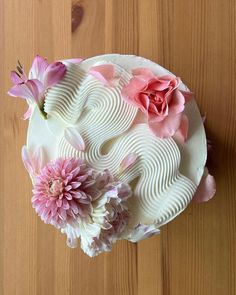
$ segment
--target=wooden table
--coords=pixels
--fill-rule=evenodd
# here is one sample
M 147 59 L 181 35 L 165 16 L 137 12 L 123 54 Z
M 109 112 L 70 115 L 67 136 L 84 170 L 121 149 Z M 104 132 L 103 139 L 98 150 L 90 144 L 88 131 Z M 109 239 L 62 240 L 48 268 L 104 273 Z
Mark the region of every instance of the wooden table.
M 236 147 L 235 131 L 236 125 L 236 68 L 236 4 L 235 0 L 86 0 L 73 2 L 66 0 L 0 0 L 0 37 L 1 145 L 0 246 L 0 294 L 7 295 L 19 294 L 26 295 L 89 295 L 151 295 L 155 294 L 176 295 L 236 295 L 236 252 L 235 248 L 236 228 L 236 189 L 235 185 Z M 70 250 L 65 243 L 65 236 L 56 231 L 53 227 L 44 225 L 36 215 L 31 206 L 31 183 L 21 161 L 20 152 L 25 141 L 28 122 L 20 119 L 26 108 L 25 102 L 7 96 L 6 92 L 10 86 L 9 73 L 15 66 L 17 59 L 21 60 L 28 69 L 36 52 L 52 60 L 73 57 L 86 57 L 111 52 L 135 54 L 150 58 L 180 76 L 196 95 L 196 99 L 203 114 L 207 114 L 206 129 L 213 146 L 209 162 L 211 172 L 215 175 L 217 183 L 217 194 L 214 199 L 205 204 L 191 204 L 184 213 L 162 229 L 161 235 L 139 243 L 120 242 L 115 245 L 112 252 L 90 259 L 78 249 Z

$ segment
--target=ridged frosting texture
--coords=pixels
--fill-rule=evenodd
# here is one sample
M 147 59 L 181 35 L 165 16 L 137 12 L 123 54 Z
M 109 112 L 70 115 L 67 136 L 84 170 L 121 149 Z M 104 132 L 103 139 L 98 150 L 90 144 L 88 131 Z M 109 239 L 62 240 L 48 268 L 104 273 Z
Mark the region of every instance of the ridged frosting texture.
M 66 63 L 67 71 L 65 79 L 48 91 L 44 110 L 59 123 L 64 129 L 59 132 L 56 150 L 56 157 L 79 157 L 86 160 L 90 166 L 97 170 L 108 169 L 121 180 L 132 185 L 134 194 L 129 203 L 129 209 L 131 213 L 131 220 L 129 224 L 129 232 L 139 223 L 152 224 L 158 227 L 171 220 L 185 208 L 191 199 L 196 189 L 196 185 L 187 177 L 180 173 L 179 168 L 181 161 L 181 155 L 178 147 L 173 139 L 160 139 L 151 133 L 145 120 L 139 118 L 138 109 L 124 101 L 121 95 L 121 88 L 127 84 L 132 75 L 125 68 L 113 63 L 117 77 L 120 77 L 113 87 L 106 87 L 99 81 L 88 73 L 88 65 L 85 60 L 80 66 L 74 64 Z M 77 150 L 66 140 L 64 130 L 68 127 L 76 128 L 83 139 L 86 147 L 84 151 Z M 138 158 L 135 164 L 119 175 L 119 167 L 122 159 L 130 153 L 136 153 Z M 99 65 L 108 62 L 100 60 L 92 65 Z M 53 124 L 50 128 L 50 116 L 48 126 L 53 133 Z

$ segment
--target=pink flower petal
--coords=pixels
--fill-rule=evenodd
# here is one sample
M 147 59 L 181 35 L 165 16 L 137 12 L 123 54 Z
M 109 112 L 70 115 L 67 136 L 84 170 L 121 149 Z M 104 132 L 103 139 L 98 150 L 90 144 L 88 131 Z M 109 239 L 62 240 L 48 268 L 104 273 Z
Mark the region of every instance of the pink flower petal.
M 73 58 L 71 59 L 66 59 L 65 62 L 70 62 L 71 63 L 78 64 L 82 62 L 84 60 L 81 58 Z
M 206 114 L 202 116 L 202 123 L 205 124 L 206 118 Z
M 146 111 L 150 106 L 150 102 L 149 98 L 147 94 L 142 93 L 138 95 L 138 98 L 137 96 L 135 100 L 137 103 L 138 103 L 138 107 L 140 108 L 142 112 L 146 113 L 148 111 Z M 139 104 L 137 101 L 141 102 Z
M 216 191 L 216 185 L 214 177 L 208 173 L 208 171 L 206 170 L 207 172 L 203 175 L 199 185 L 197 189 L 193 198 L 194 201 L 198 203 L 205 202 L 206 202 L 211 199 L 214 195 Z
M 103 84 L 107 86 L 111 86 L 111 83 L 115 76 L 115 70 L 113 65 L 109 64 L 102 64 L 104 65 L 95 66 L 90 68 L 89 73 L 90 74 L 94 76 L 97 79 Z
M 34 152 L 33 153 L 28 150 L 26 146 L 23 146 L 22 149 L 22 160 L 26 169 L 31 176 L 33 177 L 40 173 L 41 169 L 45 166 L 46 162 L 46 159 L 45 154 L 42 148 L 42 147 L 35 148 Z
M 41 170 L 46 164 L 46 162 L 47 162 L 45 153 L 42 147 L 41 146 L 36 148 L 35 149 L 32 156 L 32 165 L 36 174 L 39 174 Z
M 27 80 L 26 82 L 21 84 L 15 85 L 8 91 L 8 94 L 14 97 L 18 97 L 31 100 L 33 103 L 34 101 L 39 102 L 40 100 L 40 95 L 42 91 L 43 87 L 41 83 L 37 80 Z
M 168 89 L 170 82 L 170 81 L 159 78 L 157 78 L 153 81 L 151 81 L 148 87 L 148 90 L 157 91 L 162 91 L 166 89 Z
M 137 68 L 133 70 L 132 73 L 135 76 L 142 76 L 146 78 L 148 80 L 149 80 L 155 77 L 155 76 L 151 70 L 147 68 Z
M 176 131 L 179 127 L 181 122 L 182 116 L 182 114 L 178 114 L 174 116 L 172 115 L 167 116 L 165 119 L 160 122 L 149 122 L 149 126 L 151 130 L 157 137 L 164 138 L 168 138 L 174 135 Z
M 180 90 L 183 95 L 184 95 L 185 99 L 186 102 L 190 101 L 194 96 L 194 93 L 187 91 Z
M 139 105 L 136 101 L 135 103 L 135 98 L 136 94 L 140 92 L 145 89 L 147 85 L 146 81 L 143 80 L 139 78 L 132 78 L 129 82 L 129 84 L 124 87 L 123 88 L 121 92 L 121 93 L 123 97 L 127 102 L 137 106 L 139 106 Z
M 37 79 L 41 82 L 43 83 L 44 74 L 46 70 L 49 65 L 49 64 L 46 58 L 40 57 L 42 56 L 37 55 L 34 59 L 29 73 L 29 79 Z
M 180 113 L 184 110 L 185 106 L 184 107 L 185 103 L 185 98 L 183 94 L 177 89 L 173 92 L 171 102 L 169 106 L 170 106 L 171 113 L 172 112 L 176 114 Z
M 58 83 L 58 82 L 62 80 L 66 73 L 66 67 L 63 63 L 59 62 L 54 62 L 48 66 L 44 73 L 44 83 L 43 83 L 45 88 L 51 87 Z
M 33 101 L 34 101 L 39 105 L 41 105 L 44 99 L 43 95 L 44 89 L 43 85 L 40 81 L 36 79 L 31 79 L 33 80 L 27 80 L 25 83 L 25 84 L 31 92 L 33 97 Z
M 11 76 L 11 80 L 14 85 L 16 85 L 24 82 L 24 80 L 15 72 L 17 71 L 11 71 L 11 75 L 9 76 Z
M 175 135 L 176 139 L 177 139 L 182 142 L 185 142 L 187 138 L 188 134 L 189 122 L 188 118 L 184 113 L 182 116 L 181 122 L 179 128 L 176 132 Z
M 120 166 L 120 170 L 121 174 L 123 172 L 127 169 L 131 167 L 136 163 L 138 156 L 136 153 L 131 153 L 124 157 L 125 158 L 121 161 Z
M 64 134 L 66 140 L 76 149 L 80 151 L 84 151 L 85 149 L 85 143 L 82 137 L 77 129 L 72 127 L 69 127 L 65 129 L 65 133 Z
M 42 82 L 43 82 L 44 73 L 49 64 L 46 58 L 40 57 L 42 56 L 37 55 L 34 59 L 29 73 L 29 78 L 32 79 L 37 79 Z
M 28 150 L 26 146 L 24 146 L 23 145 L 21 154 L 23 163 L 26 169 L 31 176 L 34 172 L 34 168 L 33 168 L 31 160 L 29 155 Z
M 26 120 L 30 118 L 32 114 L 32 110 L 33 111 L 31 106 L 30 105 L 28 109 L 23 116 L 23 120 Z
M 14 97 L 18 97 L 31 100 L 32 101 L 34 100 L 33 95 L 31 91 L 27 86 L 26 84 L 17 84 L 19 85 L 14 85 L 8 92 L 9 95 Z

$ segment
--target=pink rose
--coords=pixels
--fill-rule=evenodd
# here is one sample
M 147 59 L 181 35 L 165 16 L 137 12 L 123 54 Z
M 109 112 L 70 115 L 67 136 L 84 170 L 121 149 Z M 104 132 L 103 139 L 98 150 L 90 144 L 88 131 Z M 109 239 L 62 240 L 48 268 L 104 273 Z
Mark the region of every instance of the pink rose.
M 143 68 L 138 68 L 133 71 L 134 76 L 122 90 L 122 95 L 127 102 L 137 107 L 147 115 L 149 127 L 155 135 L 161 138 L 167 138 L 173 136 L 178 129 L 180 138 L 185 140 L 187 136 L 188 122 L 187 118 L 183 113 L 185 106 L 186 99 L 190 97 L 191 93 L 182 91 L 178 88 L 181 82 L 180 78 L 177 78 L 170 75 L 162 76 L 155 76 L 149 69 Z

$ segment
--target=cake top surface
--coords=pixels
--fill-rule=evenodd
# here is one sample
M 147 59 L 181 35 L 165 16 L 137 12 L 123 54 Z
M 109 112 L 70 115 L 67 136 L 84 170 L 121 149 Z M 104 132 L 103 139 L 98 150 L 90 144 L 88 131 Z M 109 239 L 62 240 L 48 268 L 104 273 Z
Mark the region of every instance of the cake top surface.
M 110 250 L 113 243 L 118 239 L 127 239 L 134 242 L 159 232 L 159 227 L 171 220 L 184 210 L 192 198 L 203 176 L 207 153 L 206 138 L 201 116 L 196 103 L 187 87 L 174 75 L 159 65 L 147 59 L 131 55 L 108 54 L 80 61 L 66 60 L 61 63 L 66 70 L 59 82 L 44 91 L 43 114 L 48 118 L 43 120 L 38 107 L 29 101 L 32 110 L 27 137 L 27 154 L 32 163 L 33 154 L 37 155 L 39 171 L 31 176 L 34 186 L 32 203 L 36 211 L 46 223 L 51 223 L 67 235 L 69 246 L 74 247 L 79 237 L 82 249 L 91 256 Z

